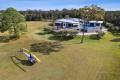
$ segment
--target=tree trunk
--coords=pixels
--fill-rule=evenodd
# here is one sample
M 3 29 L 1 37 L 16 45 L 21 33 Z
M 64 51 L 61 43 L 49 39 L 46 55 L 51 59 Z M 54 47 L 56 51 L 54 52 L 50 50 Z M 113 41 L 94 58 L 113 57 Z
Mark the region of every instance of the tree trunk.
M 86 30 L 83 30 L 83 33 L 82 38 L 80 43 L 83 43 L 84 39 L 84 31 Z
M 13 26 L 14 30 L 14 34 L 16 37 L 17 33 L 15 26 Z

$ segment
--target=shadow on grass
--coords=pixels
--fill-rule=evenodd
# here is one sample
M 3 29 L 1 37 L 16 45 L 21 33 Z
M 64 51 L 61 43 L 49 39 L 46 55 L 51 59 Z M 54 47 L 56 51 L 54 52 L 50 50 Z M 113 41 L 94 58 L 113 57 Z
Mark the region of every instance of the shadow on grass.
M 102 39 L 95 34 L 92 35 L 91 34 L 89 38 L 93 40 L 98 40 Z
M 109 41 L 113 42 L 120 42 L 120 38 L 115 38 Z
M 120 37 L 120 31 L 111 31 L 112 34 L 117 37 Z
M 11 40 L 15 40 L 19 39 L 19 37 L 11 36 L 0 36 L 0 43 L 6 43 L 10 41 Z
M 66 37 L 57 36 L 53 35 L 47 38 L 50 40 L 54 40 L 59 41 L 68 41 L 72 39 L 75 39 L 71 36 L 69 36 L 65 38 Z
M 35 34 L 40 35 L 46 35 L 50 33 L 45 32 L 40 32 Z
M 31 51 L 35 52 L 39 52 L 44 54 L 42 55 L 47 55 L 51 53 L 52 52 L 57 52 L 61 50 L 59 49 L 63 49 L 62 43 L 61 45 L 60 42 L 53 42 L 43 41 L 39 43 L 34 43 L 30 45 L 30 47 Z
M 112 33 L 113 35 L 117 37 L 118 36 L 120 36 L 120 32 L 118 33 Z
M 5 43 L 9 42 L 10 39 L 8 37 L 4 36 L 0 36 L 0 43 Z
M 32 64 L 27 60 L 22 60 L 15 56 L 11 56 L 10 58 L 13 63 L 19 68 L 23 71 L 25 72 L 27 71 L 18 64 L 21 63 L 23 65 L 28 66 L 32 66 L 34 64 Z

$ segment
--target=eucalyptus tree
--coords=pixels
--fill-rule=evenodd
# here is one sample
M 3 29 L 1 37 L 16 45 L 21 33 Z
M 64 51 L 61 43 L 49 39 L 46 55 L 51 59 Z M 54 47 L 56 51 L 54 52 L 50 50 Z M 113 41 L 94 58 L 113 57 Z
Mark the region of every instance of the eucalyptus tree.
M 104 9 L 101 9 L 103 8 L 96 6 L 98 5 L 92 5 L 90 6 L 85 6 L 84 8 L 80 8 L 80 12 L 83 19 L 84 18 L 86 20 L 104 20 L 105 13 Z
M 84 23 L 87 21 L 92 20 L 104 20 L 105 13 L 104 9 L 101 9 L 103 8 L 96 6 L 98 5 L 93 5 L 89 6 L 85 6 L 84 8 L 80 8 L 80 11 L 81 17 L 84 21 L 85 19 Z M 84 27 L 83 30 L 83 35 L 82 36 L 81 43 L 83 43 L 84 38 L 85 26 L 86 25 L 82 26 Z
M 16 10 L 17 9 L 12 8 L 8 8 L 8 9 L 4 11 L 1 15 L 1 20 L 2 18 L 1 22 L 2 26 L 0 28 L 1 33 L 2 32 L 9 31 L 9 33 L 17 37 L 19 37 L 21 33 L 26 31 L 27 29 L 26 20 L 25 22 L 25 17 Z

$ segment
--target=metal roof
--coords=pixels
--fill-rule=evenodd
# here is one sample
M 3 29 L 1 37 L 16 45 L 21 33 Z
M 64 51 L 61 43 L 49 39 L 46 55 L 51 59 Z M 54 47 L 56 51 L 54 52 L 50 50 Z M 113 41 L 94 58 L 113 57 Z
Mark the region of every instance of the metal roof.
M 66 19 L 59 19 L 55 21 L 58 22 L 62 22 L 75 23 L 79 23 L 80 19 L 74 18 L 68 18 Z
M 77 23 L 77 24 L 83 21 L 82 19 L 76 18 L 69 18 L 63 19 L 65 18 L 61 19 L 57 19 L 56 22 L 57 23 L 67 22 L 68 23 Z M 99 21 L 93 20 L 94 21 L 89 21 L 89 23 L 103 23 L 103 21 Z
M 103 23 L 103 21 L 89 21 L 89 23 Z

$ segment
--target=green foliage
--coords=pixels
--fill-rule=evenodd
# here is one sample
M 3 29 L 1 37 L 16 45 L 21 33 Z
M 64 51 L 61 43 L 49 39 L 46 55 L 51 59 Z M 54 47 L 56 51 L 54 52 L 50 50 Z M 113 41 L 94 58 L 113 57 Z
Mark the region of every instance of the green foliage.
M 86 20 L 104 20 L 104 18 L 105 14 L 104 9 L 101 8 L 96 5 L 93 5 L 89 6 L 85 6 L 85 7 L 80 9 L 81 17 Z
M 105 26 L 109 31 L 114 30 L 115 30 L 115 28 L 113 24 L 108 22 L 107 22 L 104 24 Z
M 31 45 L 31 51 L 36 52 L 40 52 L 45 54 L 49 54 L 50 52 L 54 52 L 58 51 L 64 47 L 58 42 L 54 42 L 46 41 L 42 41 L 39 43 L 35 43 Z
M 0 36 L 0 42 L 9 42 L 10 39 L 9 36 Z
M 53 33 L 54 31 L 53 32 L 53 27 L 45 27 L 44 30 L 45 33 Z
M 120 28 L 119 26 L 115 26 L 114 24 L 107 22 L 105 23 L 104 24 L 104 25 L 109 31 L 114 32 L 119 32 Z
M 2 26 L 0 28 L 1 33 L 2 32 L 9 31 L 11 35 L 12 34 L 16 36 L 19 36 L 21 33 L 22 32 L 26 31 L 26 25 L 24 16 L 22 15 L 13 8 L 8 8 L 7 10 L 2 13 L 2 21 L 1 19 Z
M 88 38 L 95 40 L 103 39 L 101 38 L 106 34 L 102 31 L 98 31 L 100 32 L 97 32 L 97 34 L 90 35 L 90 37 Z
M 97 35 L 97 37 L 101 39 L 105 34 L 103 31 L 99 31 Z
M 120 19 L 120 11 L 106 11 L 105 17 L 105 21 L 111 23 L 115 25 L 113 26 L 118 26 L 115 28 L 119 28 L 118 29 L 116 29 L 120 31 L 120 21 L 119 23 Z
M 53 28 L 54 24 L 53 22 L 48 24 L 50 25 L 48 26 L 52 26 Z
M 77 30 L 61 30 L 59 31 L 54 33 L 54 35 L 62 40 L 73 39 L 76 35 L 78 32 Z

